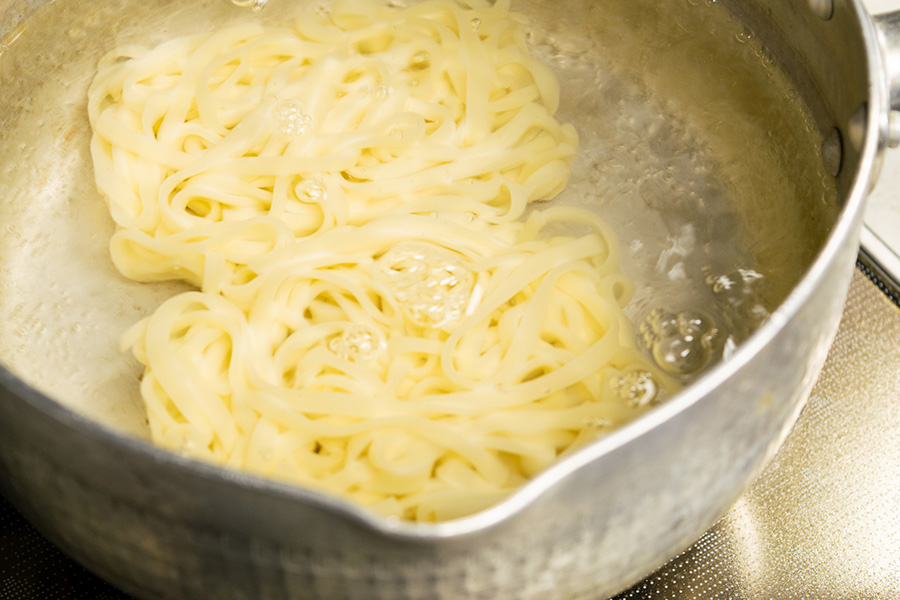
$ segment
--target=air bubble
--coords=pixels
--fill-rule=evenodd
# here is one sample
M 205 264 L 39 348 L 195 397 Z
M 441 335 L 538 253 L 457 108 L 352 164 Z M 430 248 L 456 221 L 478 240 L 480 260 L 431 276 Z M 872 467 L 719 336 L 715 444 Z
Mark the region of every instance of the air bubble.
M 376 85 L 372 91 L 372 97 L 377 100 L 385 99 L 393 93 L 393 88 L 390 86 L 382 83 L 377 85 Z
M 313 118 L 304 112 L 302 104 L 298 101 L 294 100 L 286 100 L 278 103 L 274 109 L 274 115 L 275 127 L 278 132 L 287 137 L 298 137 L 302 135 L 312 126 Z
M 401 122 L 391 126 L 388 131 L 388 135 L 399 140 L 404 140 L 415 131 L 416 127 L 414 124 L 407 122 Z
M 474 17 L 470 22 L 470 26 L 473 32 L 477 32 L 482 24 L 482 19 L 477 17 Z
M 614 390 L 620 399 L 630 406 L 637 408 L 649 406 L 658 403 L 659 393 L 659 387 L 651 373 L 641 370 L 635 370 L 625 374 L 613 383 Z
M 592 416 L 583 418 L 582 427 L 584 429 L 603 430 L 611 427 L 612 423 L 609 421 L 600 417 Z
M 430 56 L 428 52 L 424 51 L 421 51 L 414 54 L 410 61 L 410 68 L 417 70 L 422 70 L 426 69 L 430 67 Z
M 179 434 L 177 434 L 177 441 L 175 449 L 181 456 L 189 456 L 193 455 L 197 447 L 194 437 L 189 431 L 183 431 Z
M 354 362 L 370 360 L 376 358 L 385 347 L 385 343 L 366 327 L 358 324 L 352 324 L 339 335 L 332 338 L 328 343 L 329 350 L 342 359 Z
M 657 364 L 667 372 L 678 375 L 688 375 L 699 371 L 709 363 L 712 356 L 712 344 L 718 332 L 709 318 L 694 312 L 672 313 L 658 309 L 651 312 L 640 328 L 643 339 Z
M 735 272 L 719 275 L 711 275 L 707 277 L 706 281 L 719 301 L 737 308 L 749 304 L 756 296 L 756 284 L 763 279 L 763 275 L 751 269 L 739 269 Z
M 258 12 L 262 10 L 267 4 L 269 0 L 231 0 L 232 4 L 238 7 L 250 9 L 253 12 Z
M 310 180 L 304 180 L 297 184 L 295 188 L 295 194 L 300 201 L 307 203 L 323 203 L 327 198 L 327 192 L 322 183 L 317 180 L 312 179 Z
M 474 275 L 458 256 L 437 246 L 425 243 L 404 243 L 394 247 L 379 259 L 380 274 L 389 292 L 401 306 L 406 316 L 416 325 L 429 328 L 439 328 L 458 321 L 462 318 L 471 300 L 474 288 Z

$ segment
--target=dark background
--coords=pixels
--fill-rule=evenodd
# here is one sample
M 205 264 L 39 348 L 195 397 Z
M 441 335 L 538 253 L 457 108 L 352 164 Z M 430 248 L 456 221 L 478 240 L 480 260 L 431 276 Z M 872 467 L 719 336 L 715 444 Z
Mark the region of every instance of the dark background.
M 0 495 L 0 600 L 130 600 L 130 598 L 91 574 L 47 541 L 16 512 L 16 510 Z

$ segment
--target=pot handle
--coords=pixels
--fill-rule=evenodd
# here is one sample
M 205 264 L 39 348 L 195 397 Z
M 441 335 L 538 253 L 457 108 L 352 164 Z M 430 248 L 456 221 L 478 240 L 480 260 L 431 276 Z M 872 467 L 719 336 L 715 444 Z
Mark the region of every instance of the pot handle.
M 900 11 L 896 11 L 874 16 L 874 23 L 879 36 L 886 64 L 891 108 L 889 115 L 890 124 L 888 139 L 889 146 L 894 147 L 900 146 Z

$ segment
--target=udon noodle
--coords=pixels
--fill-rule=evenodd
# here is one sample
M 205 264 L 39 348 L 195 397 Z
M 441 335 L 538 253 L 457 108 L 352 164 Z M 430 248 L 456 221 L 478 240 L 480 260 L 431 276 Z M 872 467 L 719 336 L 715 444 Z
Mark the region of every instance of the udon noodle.
M 96 178 L 117 226 L 110 245 L 113 260 L 123 275 L 142 281 L 185 280 L 199 289 L 175 296 L 125 334 L 123 343 L 145 367 L 141 385 L 153 441 L 186 455 L 327 491 L 403 519 L 444 520 L 467 515 L 494 504 L 561 456 L 641 413 L 670 381 L 641 354 L 622 308 L 631 297 L 631 284 L 619 271 L 615 235 L 602 220 L 584 209 L 537 207 L 563 190 L 577 143 L 575 129 L 554 118 L 560 88 L 551 72 L 528 53 L 520 17 L 509 11 L 508 2 L 432 0 L 401 9 L 370 0 L 337 1 L 329 12 L 306 12 L 288 29 L 246 24 L 166 42 L 155 48 L 121 47 L 104 57 L 88 97 Z

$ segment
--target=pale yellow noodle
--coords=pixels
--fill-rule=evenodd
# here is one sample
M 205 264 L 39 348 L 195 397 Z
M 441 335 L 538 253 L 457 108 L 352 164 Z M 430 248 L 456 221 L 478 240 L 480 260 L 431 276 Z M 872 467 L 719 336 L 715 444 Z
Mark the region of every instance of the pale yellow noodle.
M 294 29 L 278 29 L 246 24 L 169 41 L 154 49 L 122 47 L 103 59 L 89 95 L 89 115 L 94 131 L 91 148 L 98 182 L 118 226 L 112 245 L 113 258 L 128 276 L 141 280 L 186 279 L 200 285 L 205 257 L 192 252 L 198 240 L 218 240 L 218 250 L 229 263 L 240 265 L 248 257 L 231 254 L 227 239 L 244 234 L 230 225 L 250 219 L 272 220 L 299 238 L 349 224 L 358 225 L 388 213 L 466 212 L 489 222 L 512 221 L 522 216 L 527 202 L 554 197 L 565 185 L 577 138 L 573 127 L 554 120 L 559 88 L 551 72 L 530 56 L 518 21 L 503 3 L 426 2 L 404 9 L 392 9 L 371 0 L 337 3 L 326 17 L 311 11 L 297 19 Z M 174 267 L 171 257 L 186 251 L 195 257 L 189 277 Z M 293 112 L 295 129 L 285 128 L 284 115 Z M 140 262 L 118 256 L 125 252 L 143 255 Z M 180 234 L 196 231 L 188 243 Z

